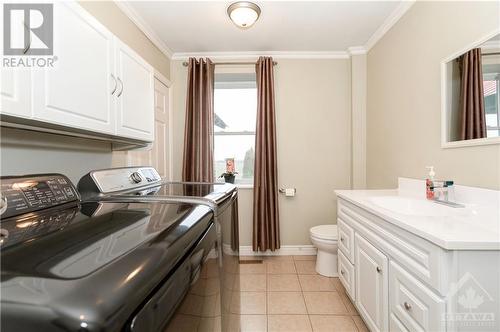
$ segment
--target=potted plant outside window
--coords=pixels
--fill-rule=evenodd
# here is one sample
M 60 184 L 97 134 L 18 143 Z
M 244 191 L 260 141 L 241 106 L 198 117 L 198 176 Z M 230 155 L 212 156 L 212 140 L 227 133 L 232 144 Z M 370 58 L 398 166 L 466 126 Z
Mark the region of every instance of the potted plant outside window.
M 220 179 L 221 178 L 223 177 L 226 183 L 229 183 L 234 184 L 235 179 L 235 175 L 239 173 L 237 172 L 230 172 L 232 173 L 225 172 L 220 175 Z
M 234 162 L 234 158 L 226 158 L 226 171 L 220 175 L 220 179 L 221 178 L 223 177 L 226 183 L 229 183 L 234 184 L 235 179 L 235 175 L 239 173 L 235 171 Z

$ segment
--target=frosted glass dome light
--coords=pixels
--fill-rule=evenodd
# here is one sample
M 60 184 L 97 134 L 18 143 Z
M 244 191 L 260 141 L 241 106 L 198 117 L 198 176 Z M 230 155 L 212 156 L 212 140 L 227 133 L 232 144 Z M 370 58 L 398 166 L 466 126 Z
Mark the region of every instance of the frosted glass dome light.
M 230 18 L 234 24 L 243 29 L 246 29 L 250 27 L 256 22 L 260 15 L 261 11 L 259 7 L 255 4 L 251 2 L 242 1 L 233 3 L 228 7 L 227 12 Z

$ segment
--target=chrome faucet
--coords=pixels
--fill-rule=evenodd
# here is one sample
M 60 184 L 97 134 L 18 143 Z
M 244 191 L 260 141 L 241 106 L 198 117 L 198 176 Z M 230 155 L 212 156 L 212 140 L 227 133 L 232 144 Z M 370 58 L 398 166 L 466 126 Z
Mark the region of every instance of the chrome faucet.
M 465 205 L 455 202 L 455 198 L 454 183 L 453 181 L 434 181 L 430 189 L 433 193 L 432 201 L 436 203 L 441 204 L 448 206 L 457 208 L 461 207 L 465 207 Z

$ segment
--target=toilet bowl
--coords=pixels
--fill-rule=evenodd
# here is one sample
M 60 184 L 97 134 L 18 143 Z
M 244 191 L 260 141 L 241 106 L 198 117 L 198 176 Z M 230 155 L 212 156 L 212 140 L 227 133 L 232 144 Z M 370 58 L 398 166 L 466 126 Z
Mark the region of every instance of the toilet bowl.
M 337 258 L 338 240 L 337 225 L 321 225 L 310 228 L 310 233 L 311 241 L 317 249 L 316 272 L 323 276 L 332 277 L 338 276 L 337 267 Z

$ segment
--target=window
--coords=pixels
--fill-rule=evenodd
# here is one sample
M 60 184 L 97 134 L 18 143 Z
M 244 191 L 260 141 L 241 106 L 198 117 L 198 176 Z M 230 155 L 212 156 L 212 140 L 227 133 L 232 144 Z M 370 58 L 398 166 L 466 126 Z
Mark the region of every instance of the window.
M 485 73 L 483 78 L 484 100 L 484 104 L 486 116 L 487 137 L 500 137 L 500 100 L 499 96 L 500 78 L 500 73 Z
M 217 178 L 226 170 L 226 159 L 234 158 L 235 171 L 238 172 L 235 183 L 244 184 L 253 184 L 255 145 L 255 136 L 257 101 L 256 81 L 255 74 L 248 73 L 230 74 L 216 74 L 215 79 L 214 102 L 214 111 L 215 115 L 214 124 L 214 163 L 215 177 Z

